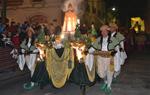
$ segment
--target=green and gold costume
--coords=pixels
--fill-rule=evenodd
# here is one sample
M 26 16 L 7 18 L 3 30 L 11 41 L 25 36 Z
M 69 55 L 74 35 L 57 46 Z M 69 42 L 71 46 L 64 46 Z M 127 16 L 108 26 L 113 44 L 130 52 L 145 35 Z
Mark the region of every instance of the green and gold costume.
M 61 57 L 59 57 L 54 48 L 47 48 L 46 53 L 46 68 L 48 72 L 49 77 L 52 81 L 53 85 L 57 88 L 62 88 L 60 87 L 64 86 L 70 75 L 74 67 L 74 53 L 72 49 L 68 47 L 65 47 L 63 53 Z M 68 65 L 71 64 L 71 67 Z

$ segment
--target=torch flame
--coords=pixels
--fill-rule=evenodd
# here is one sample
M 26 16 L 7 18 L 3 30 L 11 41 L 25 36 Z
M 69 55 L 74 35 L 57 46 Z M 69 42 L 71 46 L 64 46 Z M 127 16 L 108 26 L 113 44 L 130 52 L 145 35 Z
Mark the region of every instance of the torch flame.
M 44 50 L 44 45 L 43 44 L 39 44 L 38 42 L 37 47 L 39 51 L 40 57 L 42 59 L 44 59 L 45 55 Z
M 74 48 L 76 51 L 78 60 L 80 61 L 82 61 L 80 60 L 84 58 L 84 54 L 83 53 L 85 49 L 85 45 L 83 43 L 79 43 L 75 42 L 76 43 L 71 43 L 73 49 Z

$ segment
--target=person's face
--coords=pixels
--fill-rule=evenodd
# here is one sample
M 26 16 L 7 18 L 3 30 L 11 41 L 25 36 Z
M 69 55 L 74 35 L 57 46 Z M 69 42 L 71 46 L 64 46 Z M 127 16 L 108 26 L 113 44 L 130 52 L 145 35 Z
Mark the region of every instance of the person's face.
M 101 34 L 103 37 L 107 37 L 108 35 L 108 30 L 106 28 L 101 30 Z
M 29 29 L 27 35 L 28 33 L 28 37 L 32 37 L 32 31 L 30 30 Z
M 83 24 L 83 27 L 86 27 L 86 24 Z

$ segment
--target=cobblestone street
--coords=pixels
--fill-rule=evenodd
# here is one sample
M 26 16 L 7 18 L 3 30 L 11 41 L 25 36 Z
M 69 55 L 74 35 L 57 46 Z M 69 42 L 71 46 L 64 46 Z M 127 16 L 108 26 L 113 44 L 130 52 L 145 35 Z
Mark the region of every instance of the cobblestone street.
M 150 54 L 149 52 L 141 53 L 137 53 L 137 52 L 129 55 L 125 65 L 122 67 L 122 71 L 118 81 L 117 82 L 112 84 L 112 95 L 150 95 L 150 60 L 149 58 Z M 43 89 L 42 90 L 38 87 L 30 91 L 27 91 L 23 89 L 23 84 L 27 81 L 28 81 L 27 75 L 24 75 L 20 77 L 7 82 L 4 81 L 0 81 L 1 82 L 0 87 L 0 95 L 81 95 L 81 91 L 79 86 L 68 82 L 64 87 L 60 89 L 56 89 L 54 88 L 50 85 L 47 86 Z M 100 83 L 98 81 L 94 86 L 86 88 L 86 95 L 105 95 L 105 93 L 101 92 L 100 89 Z

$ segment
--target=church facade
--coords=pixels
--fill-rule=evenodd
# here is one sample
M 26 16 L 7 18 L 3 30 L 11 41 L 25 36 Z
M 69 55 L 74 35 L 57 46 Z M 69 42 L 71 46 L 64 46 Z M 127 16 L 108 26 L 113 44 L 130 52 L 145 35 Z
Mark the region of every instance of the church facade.
M 61 7 L 63 3 L 63 0 L 8 0 L 7 5 L 7 10 L 6 15 L 7 13 L 7 19 L 8 17 L 9 21 L 15 21 L 21 23 L 25 21 L 27 21 L 35 23 L 37 22 L 42 23 L 46 23 L 50 24 L 52 20 L 57 19 L 58 22 L 61 23 L 62 15 L 63 11 L 62 13 Z

